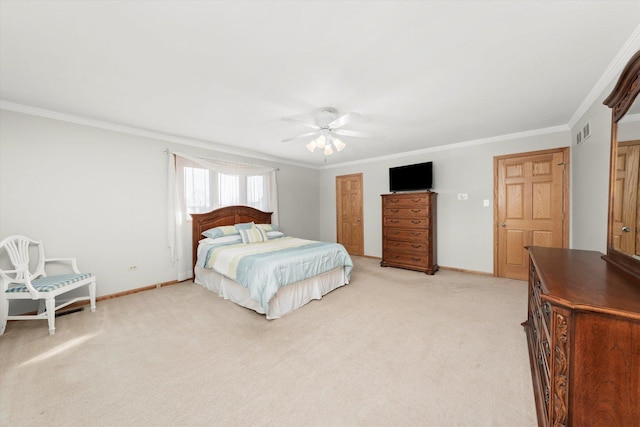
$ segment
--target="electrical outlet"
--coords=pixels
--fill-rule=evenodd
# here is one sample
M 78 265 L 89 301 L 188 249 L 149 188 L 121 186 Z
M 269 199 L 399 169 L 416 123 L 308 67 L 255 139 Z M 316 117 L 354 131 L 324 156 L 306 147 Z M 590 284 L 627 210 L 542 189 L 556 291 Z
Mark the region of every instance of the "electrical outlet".
M 468 200 L 468 194 L 466 193 L 459 193 L 458 196 L 458 200 Z

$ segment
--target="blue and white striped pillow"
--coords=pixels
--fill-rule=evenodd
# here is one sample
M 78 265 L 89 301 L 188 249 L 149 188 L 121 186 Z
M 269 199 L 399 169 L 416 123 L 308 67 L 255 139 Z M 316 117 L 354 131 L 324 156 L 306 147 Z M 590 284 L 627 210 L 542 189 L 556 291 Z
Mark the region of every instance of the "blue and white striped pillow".
M 252 228 L 244 229 L 239 230 L 240 234 L 242 238 L 242 242 L 245 244 L 254 243 L 260 243 L 269 240 L 265 232 L 261 228 L 253 227 Z

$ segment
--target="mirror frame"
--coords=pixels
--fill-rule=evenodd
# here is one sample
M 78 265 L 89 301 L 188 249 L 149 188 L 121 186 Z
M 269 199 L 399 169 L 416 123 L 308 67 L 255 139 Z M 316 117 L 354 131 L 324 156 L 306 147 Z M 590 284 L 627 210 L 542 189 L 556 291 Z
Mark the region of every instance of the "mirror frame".
M 640 92 L 640 50 L 633 55 L 623 70 L 615 87 L 610 95 L 604 100 L 604 104 L 612 109 L 611 147 L 610 162 L 609 203 L 607 241 L 607 255 L 603 257 L 606 261 L 619 267 L 640 278 L 640 260 L 634 258 L 624 253 L 613 248 L 613 199 L 616 167 L 617 147 L 618 143 L 617 138 L 618 123 L 627 112 Z

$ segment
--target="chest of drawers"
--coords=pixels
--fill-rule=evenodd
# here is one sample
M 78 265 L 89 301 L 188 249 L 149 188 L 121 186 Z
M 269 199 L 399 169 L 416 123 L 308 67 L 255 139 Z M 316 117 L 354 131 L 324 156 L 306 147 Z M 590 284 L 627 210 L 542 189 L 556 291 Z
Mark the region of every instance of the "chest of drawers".
M 436 224 L 436 192 L 419 192 L 417 193 L 392 194 L 382 195 L 382 223 L 383 253 L 381 266 L 385 267 L 390 266 L 420 271 L 433 275 L 438 269 L 436 258 L 435 236 Z

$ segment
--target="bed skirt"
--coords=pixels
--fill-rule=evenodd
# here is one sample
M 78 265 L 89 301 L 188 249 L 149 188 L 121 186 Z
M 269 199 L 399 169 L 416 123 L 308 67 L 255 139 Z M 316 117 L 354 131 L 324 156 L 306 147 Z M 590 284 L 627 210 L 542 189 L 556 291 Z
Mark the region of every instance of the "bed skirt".
M 284 287 L 279 290 L 270 302 L 268 319 L 276 319 L 284 316 L 315 299 L 320 299 L 329 292 L 348 283 L 346 279 L 344 268 L 342 267 Z M 194 283 L 201 285 L 222 297 L 242 306 L 253 310 L 261 314 L 265 314 L 264 310 L 258 302 L 250 298 L 249 290 L 236 282 L 210 269 L 196 267 Z

